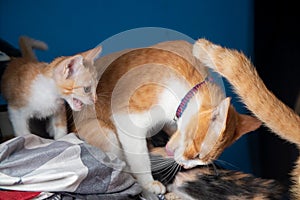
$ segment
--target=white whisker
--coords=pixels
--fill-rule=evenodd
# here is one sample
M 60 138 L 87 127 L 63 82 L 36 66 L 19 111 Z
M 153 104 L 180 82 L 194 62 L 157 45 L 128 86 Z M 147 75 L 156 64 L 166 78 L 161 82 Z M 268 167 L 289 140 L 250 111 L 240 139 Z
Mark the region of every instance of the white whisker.
M 153 168 L 158 170 L 163 169 L 162 171 L 166 170 L 168 168 L 169 168 L 175 164 L 177 163 L 173 160 L 163 160 L 162 158 L 162 160 L 158 162 L 154 162 L 152 161 Z
M 219 163 L 224 166 L 228 166 L 231 167 L 236 170 L 238 170 L 240 169 L 236 166 L 226 161 L 218 159 L 219 160 L 215 160 L 215 161 L 218 165 Z
M 151 162 L 153 170 L 157 170 L 156 171 L 160 169 L 165 168 L 174 164 L 175 163 L 176 163 L 173 159 L 169 159 L 159 158 L 160 159 L 154 158 L 156 159 L 150 158 L 151 160 Z
M 169 167 L 167 166 L 170 166 L 174 164 L 174 162 L 162 162 L 164 163 L 157 164 L 153 164 L 152 169 L 153 167 L 153 170 L 157 171 L 161 169 L 165 169 Z
M 168 173 L 165 174 L 163 179 L 161 179 L 161 182 L 165 183 L 169 182 L 173 177 L 174 179 L 174 177 L 178 171 L 178 168 L 180 168 L 180 165 L 176 164 L 173 164 L 169 170 L 168 169 Z

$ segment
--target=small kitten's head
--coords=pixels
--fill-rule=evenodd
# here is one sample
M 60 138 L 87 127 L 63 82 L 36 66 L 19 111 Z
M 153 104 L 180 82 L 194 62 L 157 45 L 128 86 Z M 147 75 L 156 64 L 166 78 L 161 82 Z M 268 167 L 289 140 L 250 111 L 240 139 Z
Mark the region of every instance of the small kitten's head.
M 240 114 L 236 111 L 230 103 L 230 98 L 226 98 L 215 108 L 202 112 L 196 114 L 191 122 L 190 126 L 183 131 L 178 130 L 172 137 L 166 146 L 167 151 L 169 155 L 173 155 L 175 160 L 186 168 L 190 168 L 195 166 L 208 164 L 214 161 L 226 148 L 232 144 L 243 135 L 256 129 L 261 126 L 261 121 L 251 116 Z
M 97 74 L 97 72 L 94 65 L 94 61 L 98 56 L 101 52 L 102 48 L 99 46 L 97 47 L 82 53 L 77 54 L 73 56 L 67 57 L 62 57 L 58 58 L 51 63 L 50 64 L 54 66 L 54 78 L 60 90 L 61 96 L 64 100 L 65 99 L 70 106 L 72 110 L 76 111 L 80 111 L 84 105 L 88 105 L 93 104 L 96 100 Z

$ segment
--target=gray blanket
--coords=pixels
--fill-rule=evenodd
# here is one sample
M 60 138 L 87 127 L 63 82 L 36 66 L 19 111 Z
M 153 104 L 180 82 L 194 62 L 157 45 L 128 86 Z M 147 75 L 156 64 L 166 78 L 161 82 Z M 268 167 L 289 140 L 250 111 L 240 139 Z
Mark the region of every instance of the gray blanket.
M 81 199 L 133 199 L 141 193 L 142 189 L 131 175 L 123 171 L 125 163 L 112 155 L 107 154 L 92 146 L 78 139 L 75 134 L 71 133 L 58 140 L 45 139 L 32 134 L 14 138 L 4 143 L 0 144 L 0 189 L 26 191 L 45 191 L 49 192 L 60 193 L 73 198 L 77 197 Z

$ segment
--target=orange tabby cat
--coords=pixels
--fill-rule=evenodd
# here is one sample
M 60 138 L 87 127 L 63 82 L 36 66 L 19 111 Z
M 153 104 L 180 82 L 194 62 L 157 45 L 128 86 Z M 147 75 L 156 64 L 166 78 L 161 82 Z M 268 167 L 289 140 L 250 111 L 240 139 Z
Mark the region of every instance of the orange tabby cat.
M 48 133 L 56 139 L 64 136 L 67 132 L 65 107 L 64 100 L 67 101 L 71 108 L 76 111 L 81 110 L 84 104 L 92 104 L 95 100 L 96 83 L 95 68 L 93 65 L 94 60 L 101 51 L 101 47 L 95 48 L 83 53 L 72 56 L 57 58 L 49 64 L 37 61 L 33 52 L 33 48 L 46 50 L 48 46 L 44 43 L 27 37 L 20 37 L 19 43 L 23 57 L 19 58 L 13 58 L 7 67 L 3 75 L 1 84 L 3 96 L 7 100 L 9 117 L 12 123 L 15 135 L 19 136 L 30 133 L 28 125 L 28 120 L 33 117 L 39 118 L 43 118 L 51 116 L 48 128 Z
M 126 50 L 106 56 L 95 61 L 98 73 L 102 74 L 97 89 L 98 100 L 95 105 L 95 113 L 92 106 L 88 106 L 78 113 L 74 113 L 74 119 L 78 135 L 89 143 L 100 148 L 104 151 L 114 153 L 120 158 L 124 158 L 139 183 L 147 190 L 156 194 L 163 193 L 167 190 L 160 182 L 154 180 L 151 174 L 151 169 L 146 140 L 147 137 L 157 133 L 161 128 L 173 135 L 167 146 L 168 151 L 176 161 L 186 168 L 209 163 L 219 156 L 222 151 L 245 133 L 254 130 L 260 126 L 260 121 L 250 116 L 238 114 L 230 103 L 230 98 L 226 98 L 220 87 L 208 79 L 209 74 L 207 70 L 192 54 L 192 45 L 184 41 L 171 41 L 158 44 L 148 48 Z M 180 115 L 174 118 L 177 109 L 186 95 L 190 91 L 194 93 L 185 104 L 186 108 L 181 110 Z
M 237 51 L 223 48 L 204 39 L 200 39 L 194 44 L 193 53 L 204 65 L 213 69 L 227 79 L 234 87 L 237 93 L 249 109 L 268 127 L 275 133 L 288 141 L 296 144 L 300 149 L 300 118 L 294 111 L 284 104 L 278 99 L 268 90 L 259 76 L 252 63 L 241 53 Z M 291 189 L 295 198 L 300 200 L 300 157 L 296 164 L 296 166 L 292 173 L 294 185 Z

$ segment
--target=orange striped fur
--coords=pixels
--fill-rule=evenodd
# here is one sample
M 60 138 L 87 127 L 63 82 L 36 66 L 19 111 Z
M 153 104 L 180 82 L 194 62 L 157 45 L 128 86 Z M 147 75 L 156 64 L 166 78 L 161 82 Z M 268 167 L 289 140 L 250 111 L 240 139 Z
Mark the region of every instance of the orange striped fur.
M 97 88 L 97 99 L 95 107 L 90 106 L 77 113 L 74 113 L 74 119 L 78 135 L 87 142 L 100 148 L 115 154 L 126 161 L 130 170 L 145 189 L 153 193 L 165 193 L 165 187 L 160 183 L 154 180 L 151 174 L 150 164 L 146 141 L 147 136 L 155 134 L 161 129 L 168 131 L 172 136 L 168 144 L 169 150 L 173 152 L 175 160 L 184 166 L 189 167 L 200 163 L 204 164 L 212 161 L 219 156 L 222 151 L 242 135 L 259 127 L 261 123 L 255 118 L 247 116 L 247 122 L 239 121 L 245 117 L 237 113 L 232 106 L 228 106 L 227 110 L 222 111 L 221 117 L 213 114 L 222 102 L 230 103 L 217 84 L 208 82 L 202 86 L 188 105 L 187 109 L 177 123 L 172 120 L 182 97 L 195 85 L 204 80 L 209 73 L 207 69 L 192 55 L 192 45 L 184 41 L 168 41 L 147 48 L 129 49 L 102 57 L 95 62 L 100 78 Z M 206 154 L 202 161 L 199 156 L 204 138 L 208 134 L 207 130 L 214 131 L 214 124 L 220 120 L 224 125 L 219 138 L 211 144 L 212 150 Z M 250 124 L 247 130 L 239 129 L 241 122 Z M 240 130 L 244 132 L 236 132 Z
M 259 76 L 255 68 L 249 59 L 243 54 L 235 50 L 228 49 L 212 43 L 204 39 L 199 39 L 195 44 L 193 50 L 194 55 L 206 66 L 211 68 L 223 76 L 233 85 L 236 92 L 248 108 L 256 116 L 272 131 L 282 138 L 297 145 L 300 149 L 300 117 L 291 109 L 279 100 L 274 94 L 269 91 Z M 300 159 L 297 160 L 295 168 L 292 173 L 293 180 L 294 184 L 291 190 L 295 199 L 300 199 Z

